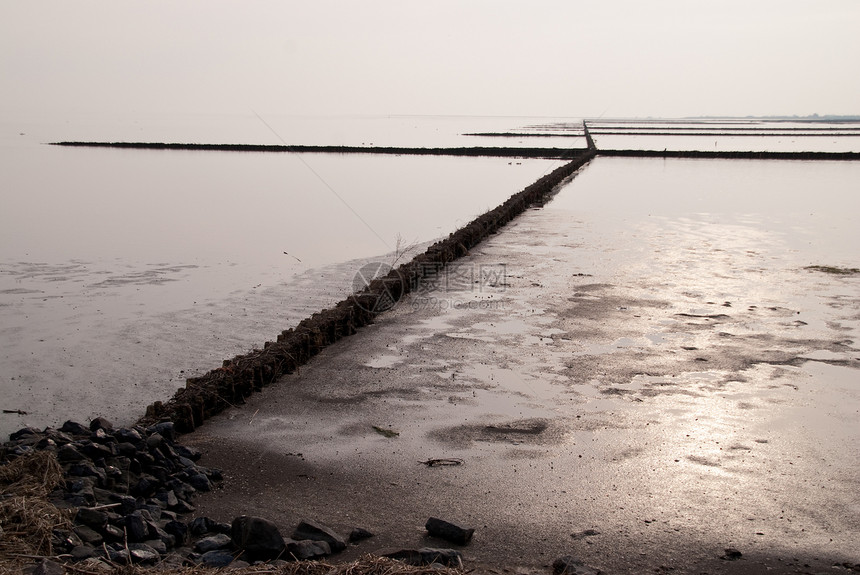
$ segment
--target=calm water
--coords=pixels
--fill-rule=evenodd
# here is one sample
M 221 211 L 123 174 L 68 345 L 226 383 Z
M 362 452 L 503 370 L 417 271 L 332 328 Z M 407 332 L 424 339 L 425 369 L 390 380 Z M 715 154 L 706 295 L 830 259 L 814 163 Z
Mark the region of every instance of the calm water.
M 122 136 L 129 126 L 89 126 L 80 133 L 66 126 L 6 126 L 0 145 L 2 210 L 0 217 L 0 392 L 3 409 L 27 411 L 27 415 L 0 415 L 0 431 L 4 434 L 26 425 L 43 426 L 105 413 L 126 424 L 139 416 L 147 403 L 169 397 L 188 375 L 217 367 L 221 360 L 258 346 L 311 313 L 342 299 L 351 291 L 354 274 L 366 260 L 394 261 L 398 247 L 421 246 L 453 231 L 562 163 L 557 161 L 443 157 L 246 153 L 63 148 L 40 143 L 68 139 L 274 143 L 275 136 L 258 118 L 227 119 L 222 126 L 199 122 L 148 124 Z M 437 125 L 393 120 L 341 122 L 281 121 L 276 118 L 270 124 L 291 143 L 360 143 L 358 128 L 377 145 L 481 145 L 458 133 L 486 128 L 486 123 L 442 119 Z M 340 139 L 327 140 L 336 129 L 342 130 Z M 505 137 L 504 144 L 520 145 Z
M 394 261 L 397 245 L 422 245 L 452 231 L 561 164 L 557 161 L 441 157 L 320 155 L 93 149 L 46 146 L 44 142 L 79 140 L 446 147 L 451 146 L 584 146 L 580 120 L 559 118 L 356 117 L 334 118 L 257 117 L 251 113 L 245 116 L 18 123 L 0 126 L 0 389 L 2 409 L 27 411 L 27 415 L 0 414 L 0 435 L 27 425 L 41 427 L 104 414 L 126 424 L 138 417 L 147 403 L 169 397 L 187 376 L 217 367 L 222 359 L 250 350 L 313 312 L 342 299 L 351 289 L 353 275 L 364 261 Z M 719 161 L 674 163 L 618 159 L 611 170 L 589 168 L 579 177 L 574 209 L 610 213 L 625 234 L 623 214 L 668 200 L 705 220 L 724 209 L 741 219 L 747 216 L 780 218 L 787 242 L 815 246 L 821 263 L 855 266 L 858 164 L 847 162 L 771 162 Z M 624 138 L 623 148 L 642 138 L 653 138 L 661 150 L 667 142 L 713 142 L 709 136 L 597 135 L 599 146 L 609 138 Z M 735 136 L 740 143 L 762 140 L 777 148 L 780 140 L 768 136 Z M 463 135 L 477 133 L 518 133 L 515 137 Z M 803 136 L 825 148 L 828 138 Z M 624 190 L 621 202 L 606 192 Z
M 723 121 L 647 121 L 598 121 L 587 123 L 598 148 L 684 151 L 691 150 L 711 151 L 830 152 L 860 152 L 860 122 L 840 122 L 834 123 L 749 120 Z

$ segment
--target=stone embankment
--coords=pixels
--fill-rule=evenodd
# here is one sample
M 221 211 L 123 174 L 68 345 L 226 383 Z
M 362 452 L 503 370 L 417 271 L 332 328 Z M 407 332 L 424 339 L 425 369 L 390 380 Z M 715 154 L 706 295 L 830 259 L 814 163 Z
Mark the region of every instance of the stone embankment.
M 435 275 L 441 267 L 465 255 L 486 237 L 495 232 L 529 207 L 546 201 L 558 185 L 573 174 L 594 156 L 594 151 L 588 151 L 539 179 L 494 209 L 484 214 L 430 247 L 423 253 L 384 276 L 373 279 L 365 289 L 348 297 L 331 308 L 316 313 L 278 335 L 276 342 L 266 342 L 263 348 L 224 361 L 222 366 L 201 376 L 187 379 L 185 388 L 181 389 L 166 403 L 157 402 L 149 406 L 139 424 L 146 427 L 162 421 L 173 421 L 178 432 L 190 432 L 209 418 L 230 406 L 243 403 L 245 398 L 286 374 L 292 373 L 329 345 L 356 332 L 360 328 L 372 323 L 376 316 L 402 297 L 429 275 Z

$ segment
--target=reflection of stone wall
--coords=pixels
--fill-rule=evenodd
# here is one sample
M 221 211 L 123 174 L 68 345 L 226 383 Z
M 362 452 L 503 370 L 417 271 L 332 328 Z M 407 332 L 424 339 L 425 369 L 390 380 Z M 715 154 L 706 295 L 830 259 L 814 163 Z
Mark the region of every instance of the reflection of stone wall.
M 167 403 L 157 402 L 149 406 L 140 423 L 148 425 L 160 421 L 173 421 L 179 431 L 187 432 L 202 424 L 204 420 L 222 411 L 228 406 L 240 403 L 253 392 L 294 371 L 327 346 L 371 323 L 376 315 L 389 306 L 381 304 L 383 299 L 397 301 L 414 286 L 420 285 L 424 273 L 462 257 L 489 235 L 496 231 L 531 206 L 547 199 L 558 184 L 578 170 L 594 156 L 594 151 L 587 151 L 533 183 L 494 209 L 484 214 L 430 247 L 422 254 L 383 277 L 372 280 L 365 289 L 336 304 L 333 308 L 318 312 L 277 336 L 277 342 L 267 342 L 262 349 L 224 361 L 222 366 L 198 377 L 188 378 L 185 389 L 180 389 Z

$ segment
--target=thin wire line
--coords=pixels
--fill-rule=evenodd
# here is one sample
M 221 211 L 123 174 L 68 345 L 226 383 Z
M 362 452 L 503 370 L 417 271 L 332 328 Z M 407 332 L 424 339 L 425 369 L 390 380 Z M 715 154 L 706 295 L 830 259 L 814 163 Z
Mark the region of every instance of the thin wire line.
M 296 153 L 294 154 L 316 178 L 373 233 L 389 250 L 393 249 L 386 240 L 379 235 L 358 212 L 337 193 L 329 183 L 302 158 L 301 154 Z M 253 108 L 252 111 L 259 120 L 286 146 L 289 146 L 273 127 L 260 116 Z

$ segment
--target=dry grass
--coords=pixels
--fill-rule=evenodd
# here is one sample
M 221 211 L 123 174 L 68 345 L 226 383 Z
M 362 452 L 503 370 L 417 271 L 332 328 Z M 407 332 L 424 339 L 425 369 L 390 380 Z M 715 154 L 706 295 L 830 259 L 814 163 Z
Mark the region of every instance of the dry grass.
M 463 575 L 465 571 L 444 567 L 417 567 L 392 559 L 371 555 L 365 555 L 355 561 L 337 564 L 321 561 L 312 561 L 296 562 L 277 566 L 264 564 L 239 568 L 210 568 L 202 567 L 166 568 L 158 566 L 149 567 L 113 565 L 112 571 L 95 571 L 79 565 L 65 564 L 66 573 L 87 575 L 99 573 L 115 575 L 198 575 L 213 575 L 228 572 L 232 575 Z M 0 563 L 0 575 L 9 575 L 21 573 L 22 563 Z
M 39 451 L 30 455 L 20 457 L 0 467 L 0 561 L 11 559 L 18 555 L 52 555 L 51 536 L 54 528 L 70 528 L 71 524 L 69 512 L 60 510 L 50 503 L 47 497 L 63 479 L 62 471 L 53 452 Z
M 39 451 L 30 455 L 18 458 L 0 467 L 0 575 L 21 574 L 25 567 L 39 558 L 51 558 L 61 564 L 64 558 L 53 557 L 51 538 L 53 529 L 72 529 L 71 513 L 57 508 L 49 502 L 48 496 L 63 480 L 62 471 L 53 452 Z M 462 575 L 462 571 L 450 568 L 416 567 L 391 559 L 366 554 L 356 561 L 338 564 L 321 561 L 296 562 L 278 566 L 259 565 L 229 570 L 231 574 L 244 575 Z M 228 570 L 201 567 L 168 568 L 158 565 L 151 567 L 120 565 L 111 565 L 111 571 L 95 571 L 80 564 L 69 563 L 64 566 L 68 574 L 112 573 L 116 575 L 145 575 L 154 573 L 178 575 L 214 575 Z

